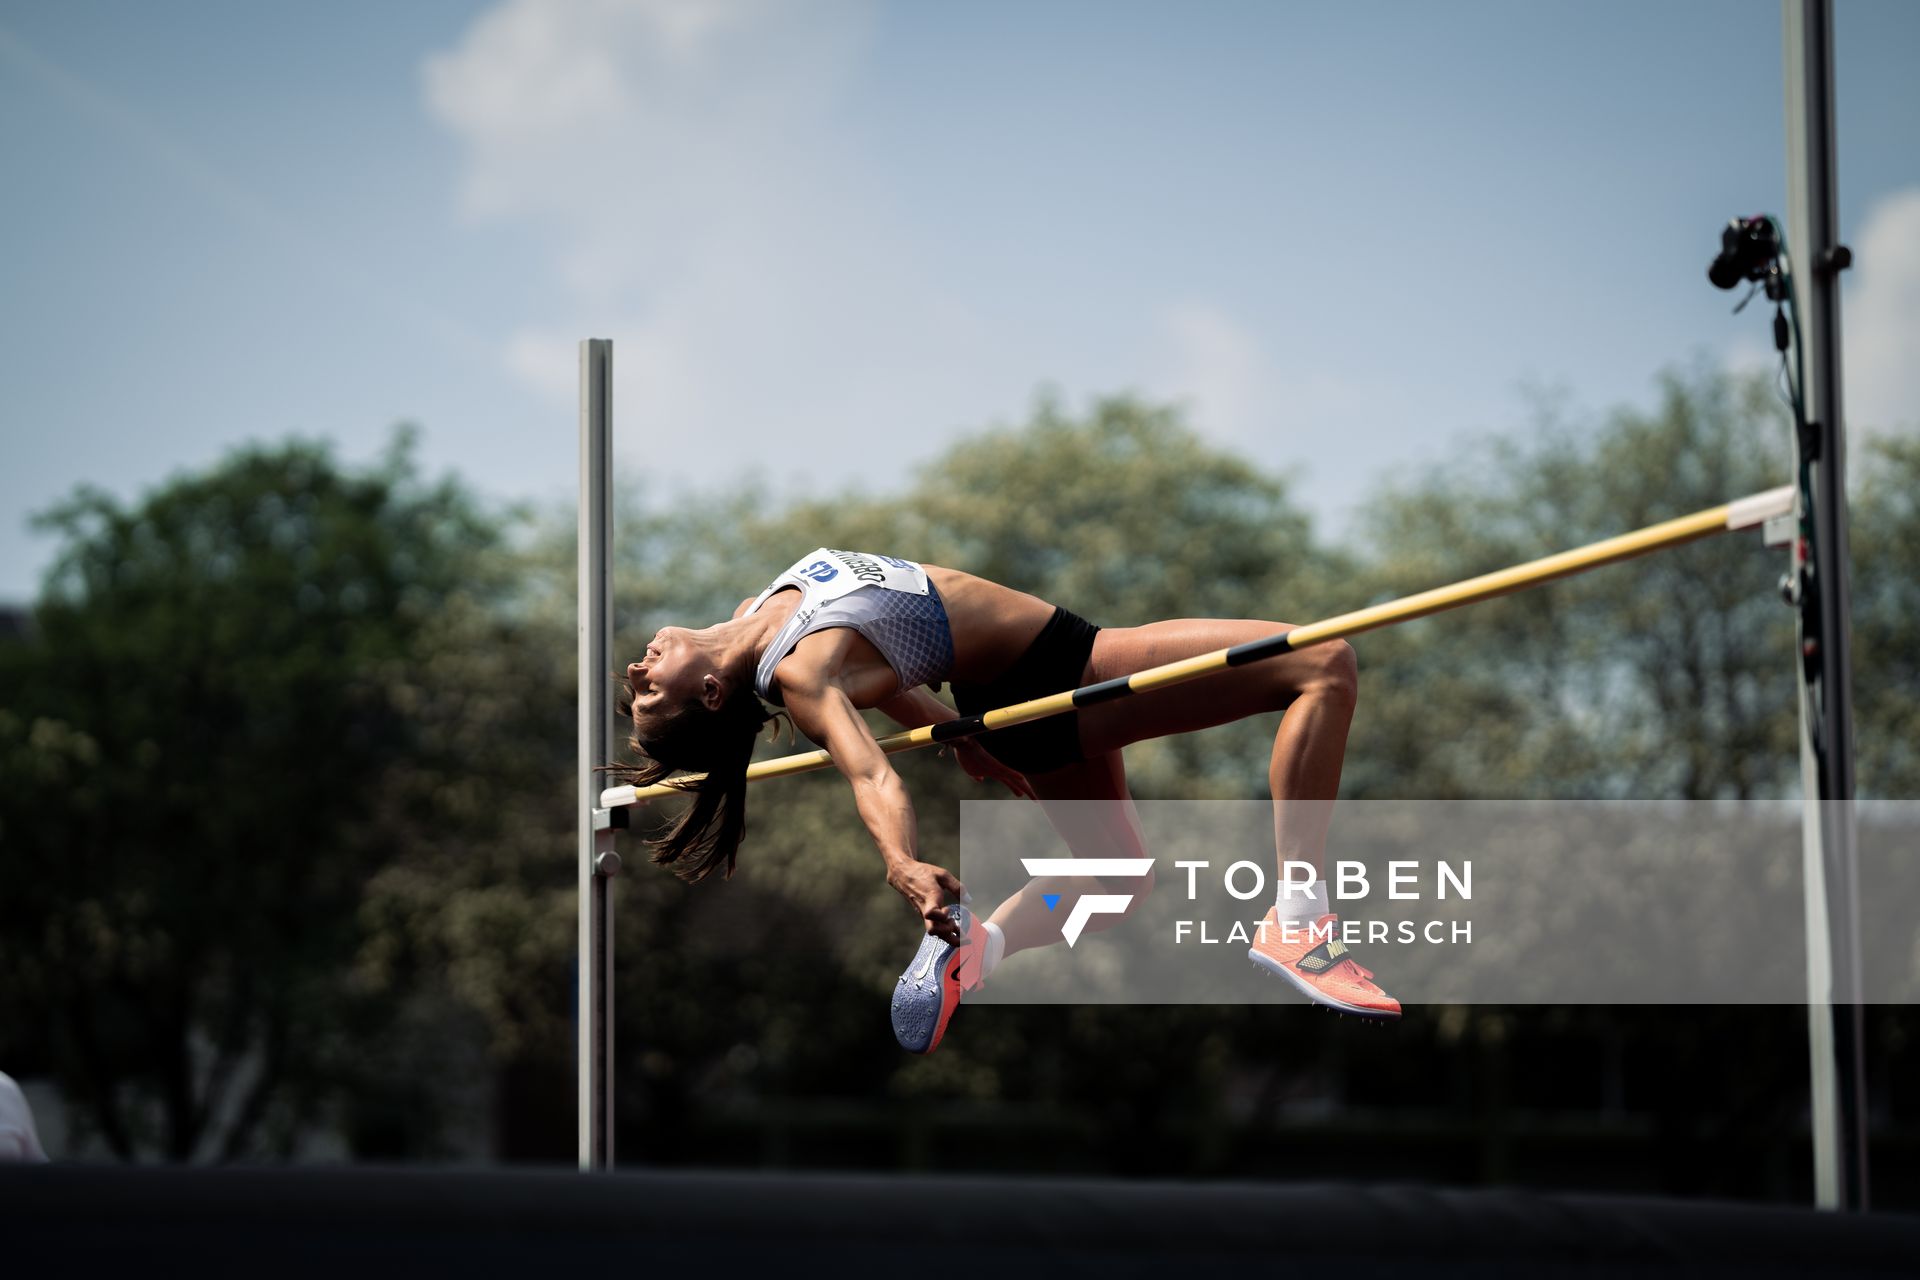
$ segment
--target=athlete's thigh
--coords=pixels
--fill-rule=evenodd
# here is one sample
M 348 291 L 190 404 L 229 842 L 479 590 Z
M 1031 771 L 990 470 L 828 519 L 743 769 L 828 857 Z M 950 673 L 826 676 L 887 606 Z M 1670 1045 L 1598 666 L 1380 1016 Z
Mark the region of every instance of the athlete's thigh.
M 1204 729 L 1283 708 L 1324 669 L 1324 659 L 1310 650 L 1287 654 L 1219 672 L 1167 688 L 1099 703 L 1079 711 L 1082 750 L 1089 756 L 1117 750 L 1131 743 Z M 1292 625 L 1267 620 L 1178 619 L 1136 627 L 1103 629 L 1097 636 L 1089 664 L 1092 680 L 1104 681 L 1291 630 Z

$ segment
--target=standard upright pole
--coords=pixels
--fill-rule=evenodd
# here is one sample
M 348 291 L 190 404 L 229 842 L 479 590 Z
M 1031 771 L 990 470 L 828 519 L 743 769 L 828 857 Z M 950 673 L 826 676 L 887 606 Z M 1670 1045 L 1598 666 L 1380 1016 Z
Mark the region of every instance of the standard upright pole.
M 1788 236 L 1803 350 L 1803 411 L 1810 428 L 1800 443 L 1807 456 L 1811 563 L 1800 563 L 1802 767 L 1805 799 L 1804 856 L 1809 972 L 1809 1017 L 1816 1202 L 1820 1207 L 1864 1210 L 1868 1203 L 1868 1159 L 1858 912 L 1850 658 L 1850 601 L 1838 274 L 1849 262 L 1838 236 L 1834 146 L 1832 28 L 1830 0 L 1783 0 L 1786 126 L 1789 179 Z
M 578 518 L 578 896 L 579 900 L 577 997 L 578 1069 L 578 1153 L 581 1168 L 608 1168 L 613 1160 L 612 876 L 619 870 L 613 816 L 599 806 L 600 776 L 595 770 L 612 759 L 611 464 L 611 341 L 593 338 L 580 343 L 580 492 Z

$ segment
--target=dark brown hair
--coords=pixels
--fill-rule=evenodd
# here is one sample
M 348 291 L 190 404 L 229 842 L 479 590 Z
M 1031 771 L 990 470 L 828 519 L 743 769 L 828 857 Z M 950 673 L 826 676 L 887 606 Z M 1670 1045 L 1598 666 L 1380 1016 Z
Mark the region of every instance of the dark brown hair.
M 718 709 L 710 710 L 696 700 L 637 725 L 628 746 L 643 759 L 637 764 L 607 765 L 606 772 L 629 785 L 646 786 L 661 782 L 693 794 L 694 800 L 665 834 L 648 840 L 653 863 L 670 866 L 683 880 L 698 882 L 720 869 L 724 878 L 731 877 L 745 829 L 746 773 L 760 728 L 784 713 L 769 711 L 749 685 L 741 685 Z M 698 778 L 670 778 L 681 771 L 706 775 Z

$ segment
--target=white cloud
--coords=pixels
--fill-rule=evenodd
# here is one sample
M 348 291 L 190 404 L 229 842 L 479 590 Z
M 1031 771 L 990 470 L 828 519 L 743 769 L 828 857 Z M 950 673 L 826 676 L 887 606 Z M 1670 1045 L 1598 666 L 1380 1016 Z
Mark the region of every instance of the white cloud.
M 914 247 L 897 223 L 887 188 L 848 140 L 840 99 L 870 36 L 871 6 L 851 0 L 575 0 L 569 3 L 505 0 L 422 68 L 427 108 L 463 145 L 462 207 L 470 217 L 532 230 L 546 255 L 563 301 L 554 313 L 533 317 L 506 341 L 501 359 L 511 374 L 559 404 L 575 396 L 577 339 L 592 335 L 616 340 L 616 398 L 623 424 L 705 444 L 718 460 L 772 462 L 770 451 L 804 438 L 819 456 L 905 427 L 959 390 L 965 349 L 982 335 L 924 279 Z
M 1720 368 L 1724 373 L 1739 378 L 1777 374 L 1781 364 L 1781 356 L 1768 339 L 1751 331 L 1750 326 L 1742 328 L 1737 335 L 1728 339 L 1720 349 Z
M 1194 424 L 1219 438 L 1237 441 L 1253 441 L 1263 424 L 1270 424 L 1276 398 L 1273 373 L 1256 337 L 1219 307 L 1190 299 L 1167 308 L 1161 320 L 1165 345 L 1164 372 L 1158 381 L 1164 394 L 1191 405 Z
M 422 75 L 429 110 L 466 145 L 463 205 L 476 217 L 529 219 L 574 241 L 577 268 L 633 267 L 670 259 L 665 236 L 676 249 L 746 215 L 746 201 L 814 184 L 826 140 L 833 97 L 866 31 L 864 6 L 850 3 L 787 5 L 767 0 L 506 0 L 474 22 L 456 49 L 428 57 Z M 578 284 L 606 283 L 606 275 L 580 271 Z
M 1165 309 L 1159 320 L 1159 351 L 1149 392 L 1189 406 L 1189 421 L 1211 438 L 1291 475 L 1321 513 L 1341 519 L 1363 499 L 1379 468 L 1431 458 L 1463 424 L 1433 422 L 1433 409 L 1420 398 L 1420 382 L 1399 371 L 1374 367 L 1379 350 L 1364 346 L 1336 357 L 1295 321 L 1282 331 L 1292 341 L 1276 341 L 1209 302 L 1188 300 Z
M 1920 191 L 1917 187 L 1883 199 L 1870 210 L 1853 247 L 1856 266 L 1843 280 L 1845 314 L 1842 323 L 1846 384 L 1845 417 L 1864 431 L 1920 427 Z

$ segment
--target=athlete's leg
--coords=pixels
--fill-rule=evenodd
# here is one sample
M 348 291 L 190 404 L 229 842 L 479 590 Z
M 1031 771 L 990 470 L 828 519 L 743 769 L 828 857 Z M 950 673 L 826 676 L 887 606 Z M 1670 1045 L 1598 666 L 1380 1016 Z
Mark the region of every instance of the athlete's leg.
M 1334 642 L 1223 671 L 1179 686 L 1096 705 L 1081 713 L 1081 739 L 1088 752 L 1116 750 L 1133 741 L 1202 729 L 1268 711 L 1283 711 L 1269 766 L 1278 857 L 1323 865 L 1325 842 L 1356 698 L 1356 667 L 1350 647 Z M 1278 903 L 1248 954 L 1256 965 L 1283 978 L 1314 1002 L 1362 1017 L 1398 1018 L 1402 1008 L 1335 938 L 1308 935 L 1289 938 Z M 1287 630 L 1284 624 L 1259 621 L 1185 620 L 1100 632 L 1090 664 L 1093 679 L 1115 678 Z M 1312 918 L 1328 904 L 1295 899 L 1288 906 Z
M 1050 821 L 1073 857 L 1142 858 L 1149 856 L 1128 789 L 1121 753 L 1117 750 L 1094 755 L 1084 761 L 1028 778 Z M 1037 877 L 997 907 L 990 918 L 1006 938 L 1004 954 L 1062 941 L 1061 916 L 1047 907 L 1043 895 L 1059 893 L 1066 902 L 1088 893 L 1125 892 L 1134 896 L 1136 907 L 1153 888 L 1153 876 L 1127 880 L 1124 887 L 1090 878 Z M 1087 932 L 1099 932 L 1124 920 L 1123 914 L 1101 914 L 1088 921 Z
M 1080 736 L 1087 754 L 1115 752 L 1130 743 L 1202 729 L 1273 711 L 1284 712 L 1270 756 L 1269 779 L 1274 803 L 1277 858 L 1307 861 L 1320 868 L 1357 693 L 1357 672 L 1353 651 L 1344 641 L 1333 641 L 1206 676 L 1177 686 L 1097 704 L 1080 712 Z M 1289 630 L 1288 624 L 1255 620 L 1185 619 L 1099 632 L 1089 664 L 1090 680 L 1108 680 Z

